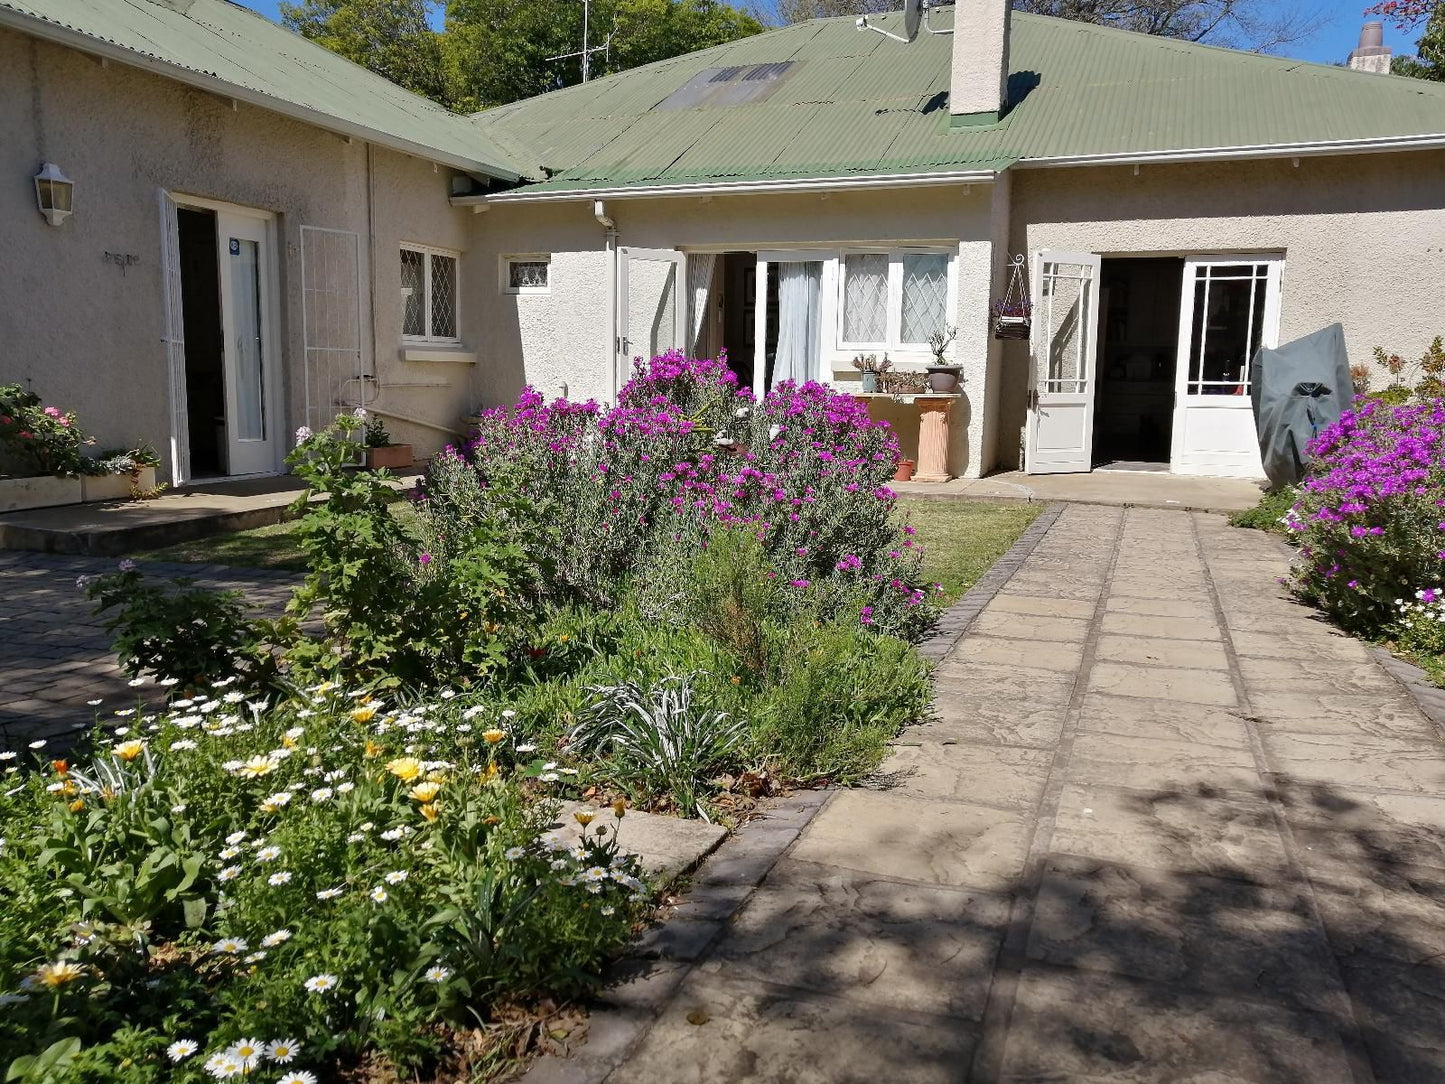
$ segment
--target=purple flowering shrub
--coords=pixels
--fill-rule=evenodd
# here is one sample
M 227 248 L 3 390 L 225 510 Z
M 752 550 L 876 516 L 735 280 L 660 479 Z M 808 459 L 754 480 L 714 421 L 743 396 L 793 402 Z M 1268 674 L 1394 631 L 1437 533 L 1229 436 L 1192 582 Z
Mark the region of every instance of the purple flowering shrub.
M 558 587 L 599 605 L 614 605 L 643 578 L 676 576 L 721 529 L 753 531 L 763 548 L 769 576 L 825 619 L 845 614 L 879 631 L 917 638 L 932 624 L 937 612 L 920 572 L 921 549 L 892 514 L 895 496 L 888 487 L 898 460 L 897 439 L 886 425 L 870 420 L 865 406 L 820 384 L 783 382 L 758 402 L 727 368 L 726 359 L 693 359 L 671 352 L 638 364 L 614 407 L 560 400 L 549 403 L 529 387 L 514 406 L 486 411 L 473 438 L 453 452 L 471 465 L 487 488 L 517 493 L 531 513 L 515 523 L 530 543 L 548 540 Z M 451 503 L 451 489 L 434 473 L 421 490 L 427 502 Z
M 1399 616 L 1401 599 L 1435 599 L 1445 577 L 1445 398 L 1426 398 L 1396 406 L 1367 396 L 1308 445 L 1312 466 L 1286 522 L 1301 546 L 1291 584 L 1299 595 L 1319 606 L 1349 628 L 1372 636 L 1386 630 Z

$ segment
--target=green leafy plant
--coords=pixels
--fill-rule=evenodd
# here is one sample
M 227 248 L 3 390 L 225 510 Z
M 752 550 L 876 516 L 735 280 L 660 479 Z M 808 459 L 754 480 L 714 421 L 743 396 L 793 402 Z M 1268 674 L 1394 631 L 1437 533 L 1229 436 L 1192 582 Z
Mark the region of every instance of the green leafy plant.
M 89 473 L 91 462 L 81 450 L 95 442 L 81 431 L 74 412 L 63 412 L 54 406 L 44 406 L 41 398 L 18 384 L 0 384 L 0 453 L 11 469 L 22 473 L 68 475 Z
M 381 416 L 372 412 L 367 417 L 364 424 L 363 441 L 365 447 L 372 448 L 389 447 L 392 443 L 390 435 Z
M 683 814 L 707 817 L 700 795 L 705 779 L 722 766 L 741 745 L 747 732 L 745 721 L 695 703 L 697 674 L 670 678 L 649 689 L 632 680 L 592 690 L 599 698 L 571 736 L 576 749 L 613 757 L 623 774 L 653 793 L 673 796 Z

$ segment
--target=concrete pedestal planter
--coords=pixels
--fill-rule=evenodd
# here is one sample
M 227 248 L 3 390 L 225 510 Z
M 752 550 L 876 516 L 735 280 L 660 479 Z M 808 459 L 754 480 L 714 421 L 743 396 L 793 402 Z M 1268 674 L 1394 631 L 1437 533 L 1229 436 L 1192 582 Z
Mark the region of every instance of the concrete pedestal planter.
M 16 511 L 81 503 L 83 496 L 82 480 L 77 477 L 46 476 L 0 479 L 0 512 Z
M 133 487 L 143 491 L 156 488 L 156 476 L 154 467 L 144 467 L 132 472 L 82 477 L 82 501 L 87 502 L 130 499 Z
M 380 469 L 384 468 L 393 470 L 410 469 L 414 464 L 413 447 L 408 444 L 394 444 L 380 447 L 370 447 L 366 449 L 366 466 L 370 469 Z

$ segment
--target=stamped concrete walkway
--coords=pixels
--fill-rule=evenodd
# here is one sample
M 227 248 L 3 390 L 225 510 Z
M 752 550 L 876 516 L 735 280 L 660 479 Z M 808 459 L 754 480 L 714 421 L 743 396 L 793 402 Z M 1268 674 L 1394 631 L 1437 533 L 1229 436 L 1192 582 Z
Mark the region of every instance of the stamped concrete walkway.
M 1286 558 L 1272 540 L 1200 513 L 1069 506 L 938 670 L 937 719 L 905 733 L 878 789 L 836 792 L 800 833 L 785 812 L 758 888 L 718 897 L 750 828 L 701 871 L 701 908 L 732 915 L 711 932 L 696 918 L 673 922 L 594 1014 L 593 1040 L 571 1059 L 539 1062 L 528 1080 L 653 1082 L 1030 1081 L 1445 1082 L 1445 743 L 1408 693 L 1358 643 L 1331 632 L 1275 588 Z

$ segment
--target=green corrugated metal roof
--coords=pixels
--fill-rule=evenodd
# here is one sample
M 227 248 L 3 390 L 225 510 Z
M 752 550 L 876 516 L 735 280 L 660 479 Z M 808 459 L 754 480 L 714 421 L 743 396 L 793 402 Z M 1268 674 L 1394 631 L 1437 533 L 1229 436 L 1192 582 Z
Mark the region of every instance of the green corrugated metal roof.
M 1199 45 L 1040 16 L 1014 13 L 1011 43 L 1011 109 L 999 125 L 950 129 L 947 103 L 953 38 L 923 34 L 909 46 L 855 29 L 851 17 L 802 23 L 475 115 L 478 130 L 529 148 L 553 179 L 529 188 L 536 191 L 1000 168 L 1014 162 L 1077 156 L 1147 154 L 1445 134 L 1445 86 Z M 704 69 L 784 61 L 798 63 L 772 95 L 755 103 L 655 112 L 653 107 Z M 877 17 L 876 24 L 897 32 L 900 15 Z M 951 12 L 934 12 L 937 25 L 947 27 Z
M 174 77 L 249 100 L 348 134 L 362 135 L 378 144 L 428 156 L 456 167 L 509 179 L 532 173 L 522 162 L 469 120 L 421 98 L 238 5 L 221 0 L 0 0 L 0 24 L 103 53 L 117 49 Z

